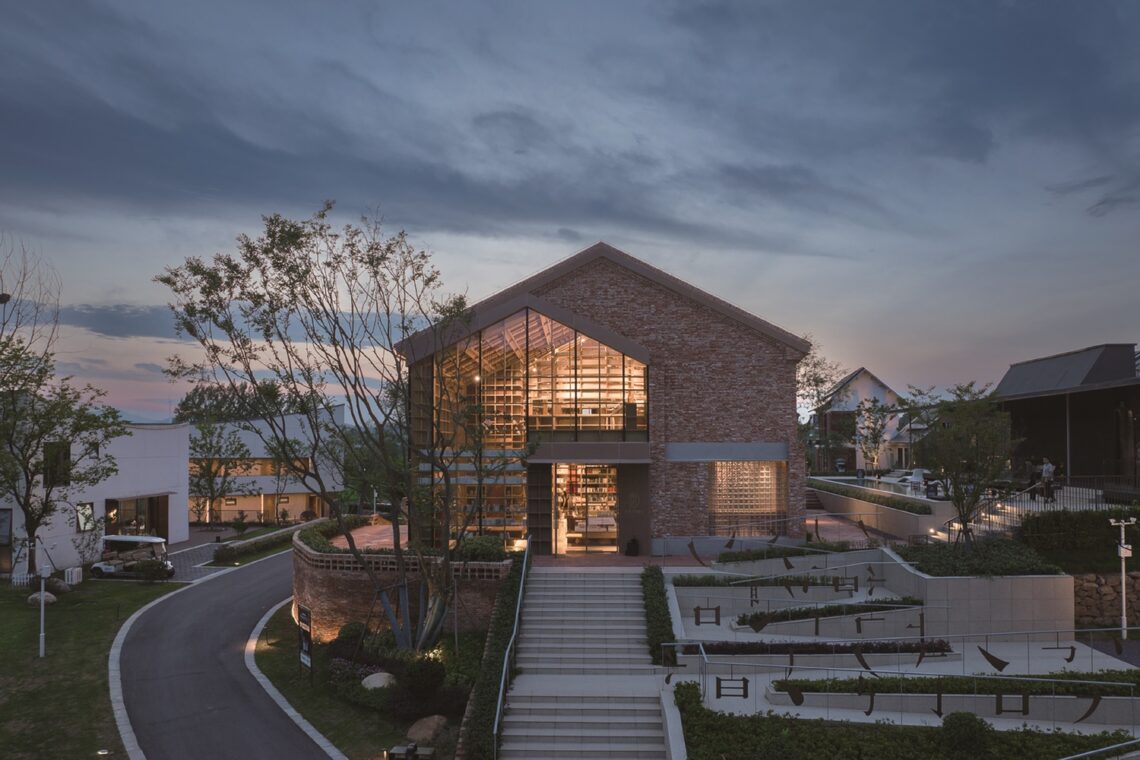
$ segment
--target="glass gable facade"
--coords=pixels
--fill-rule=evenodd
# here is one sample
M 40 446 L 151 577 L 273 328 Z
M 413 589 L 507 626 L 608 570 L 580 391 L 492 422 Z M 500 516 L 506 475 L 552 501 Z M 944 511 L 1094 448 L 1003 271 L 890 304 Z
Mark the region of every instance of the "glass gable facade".
M 529 307 L 481 330 L 412 368 L 411 422 L 415 446 L 445 448 L 460 453 L 455 480 L 458 506 L 468 509 L 479 503 L 480 480 L 482 488 L 482 522 L 485 530 L 522 536 L 526 509 L 526 471 L 521 456 L 528 446 L 546 441 L 648 441 L 647 365 Z

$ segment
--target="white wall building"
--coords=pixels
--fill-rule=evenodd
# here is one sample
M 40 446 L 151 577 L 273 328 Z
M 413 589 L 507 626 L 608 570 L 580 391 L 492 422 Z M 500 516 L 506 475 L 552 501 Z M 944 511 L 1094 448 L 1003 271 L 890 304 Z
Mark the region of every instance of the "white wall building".
M 279 473 L 276 462 L 257 431 L 266 429 L 264 421 L 249 421 L 232 426 L 250 453 L 250 459 L 242 473 L 235 478 L 241 492 L 222 499 L 210 508 L 219 520 L 226 522 L 233 520 L 239 511 L 245 513 L 247 521 L 270 523 L 286 517 L 291 520 L 299 519 L 303 512 L 310 511 L 321 517 L 326 512 L 318 497 L 310 493 L 297 479 Z M 307 417 L 298 414 L 285 417 L 285 430 L 288 437 L 304 442 L 310 440 Z M 317 464 L 331 492 L 340 492 L 343 488 L 342 467 L 325 462 Z M 332 409 L 331 422 L 338 426 L 343 425 L 343 405 Z
M 42 541 L 37 550 L 38 562 L 50 562 L 56 570 L 79 565 L 86 559 L 81 556 L 83 544 L 98 546 L 99 529 L 102 524 L 106 533 L 131 533 L 163 536 L 171 544 L 189 540 L 187 463 L 189 455 L 189 424 L 128 424 L 129 435 L 114 439 L 107 444 L 105 453 L 115 458 L 119 472 L 99 484 L 73 495 L 69 504 L 61 504 L 49 522 L 36 533 Z M 25 538 L 22 512 L 15 504 L 0 504 L 0 574 L 27 572 L 27 552 L 20 547 Z

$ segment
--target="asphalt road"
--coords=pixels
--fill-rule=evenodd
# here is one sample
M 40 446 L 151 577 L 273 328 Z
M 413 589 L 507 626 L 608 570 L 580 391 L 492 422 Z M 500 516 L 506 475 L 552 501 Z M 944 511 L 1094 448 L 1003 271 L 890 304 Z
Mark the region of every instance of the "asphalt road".
M 314 742 L 289 719 L 253 678 L 244 664 L 244 646 L 253 628 L 268 609 L 292 594 L 292 551 L 284 553 L 190 587 L 150 609 L 136 621 L 124 641 L 121 660 L 122 685 L 125 703 L 138 743 L 149 760 L 179 760 L 271 758 L 275 760 L 307 760 L 326 756 Z

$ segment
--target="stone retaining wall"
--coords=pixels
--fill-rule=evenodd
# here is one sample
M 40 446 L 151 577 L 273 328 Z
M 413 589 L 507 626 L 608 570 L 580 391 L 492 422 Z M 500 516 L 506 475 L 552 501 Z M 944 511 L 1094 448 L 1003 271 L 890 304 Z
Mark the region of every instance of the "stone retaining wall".
M 327 554 L 314 551 L 295 536 L 293 543 L 293 585 L 294 605 L 303 604 L 312 610 L 313 637 L 320 641 L 332 640 L 343 625 L 355 621 L 363 622 L 371 616 L 370 628 L 387 628 L 387 618 L 378 602 L 373 609 L 374 589 L 363 567 L 349 554 Z M 448 611 L 446 630 L 454 630 L 457 621 L 460 630 L 484 630 L 488 627 L 498 590 L 508 575 L 512 559 L 499 562 L 479 562 L 453 563 L 453 573 L 459 581 L 458 616 L 454 608 Z M 386 585 L 396 584 L 397 564 L 393 555 L 365 555 L 365 559 Z M 415 561 L 404 560 L 411 582 L 409 592 L 412 611 L 416 615 L 419 592 L 419 571 Z
M 1121 616 L 1120 573 L 1104 573 L 1074 574 L 1075 623 L 1079 627 L 1110 627 L 1119 626 Z M 1140 623 L 1140 572 L 1128 572 L 1128 618 L 1131 624 Z

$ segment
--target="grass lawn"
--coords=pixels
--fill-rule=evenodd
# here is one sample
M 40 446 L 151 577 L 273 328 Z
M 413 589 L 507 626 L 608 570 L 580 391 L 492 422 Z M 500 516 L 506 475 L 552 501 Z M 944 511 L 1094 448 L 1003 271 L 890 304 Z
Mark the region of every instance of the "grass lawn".
M 109 697 L 107 658 L 113 640 L 121 625 L 137 608 L 182 586 L 174 583 L 149 584 L 120 581 L 85 581 L 45 610 L 46 658 L 38 659 L 39 608 L 25 603 L 32 589 L 0 586 L 0 738 L 0 755 L 9 760 L 21 758 L 93 758 L 100 749 L 112 750 L 112 757 L 126 756 L 116 728 Z
M 308 673 L 302 675 L 299 671 L 297 628 L 290 616 L 290 605 L 284 605 L 269 621 L 257 645 L 256 664 L 296 710 L 349 758 L 378 758 L 382 751 L 402 742 L 406 726 L 387 720 L 373 711 L 339 700 L 323 681 L 322 676 L 328 665 L 327 647 L 314 646 L 314 661 L 315 671 L 312 686 Z

